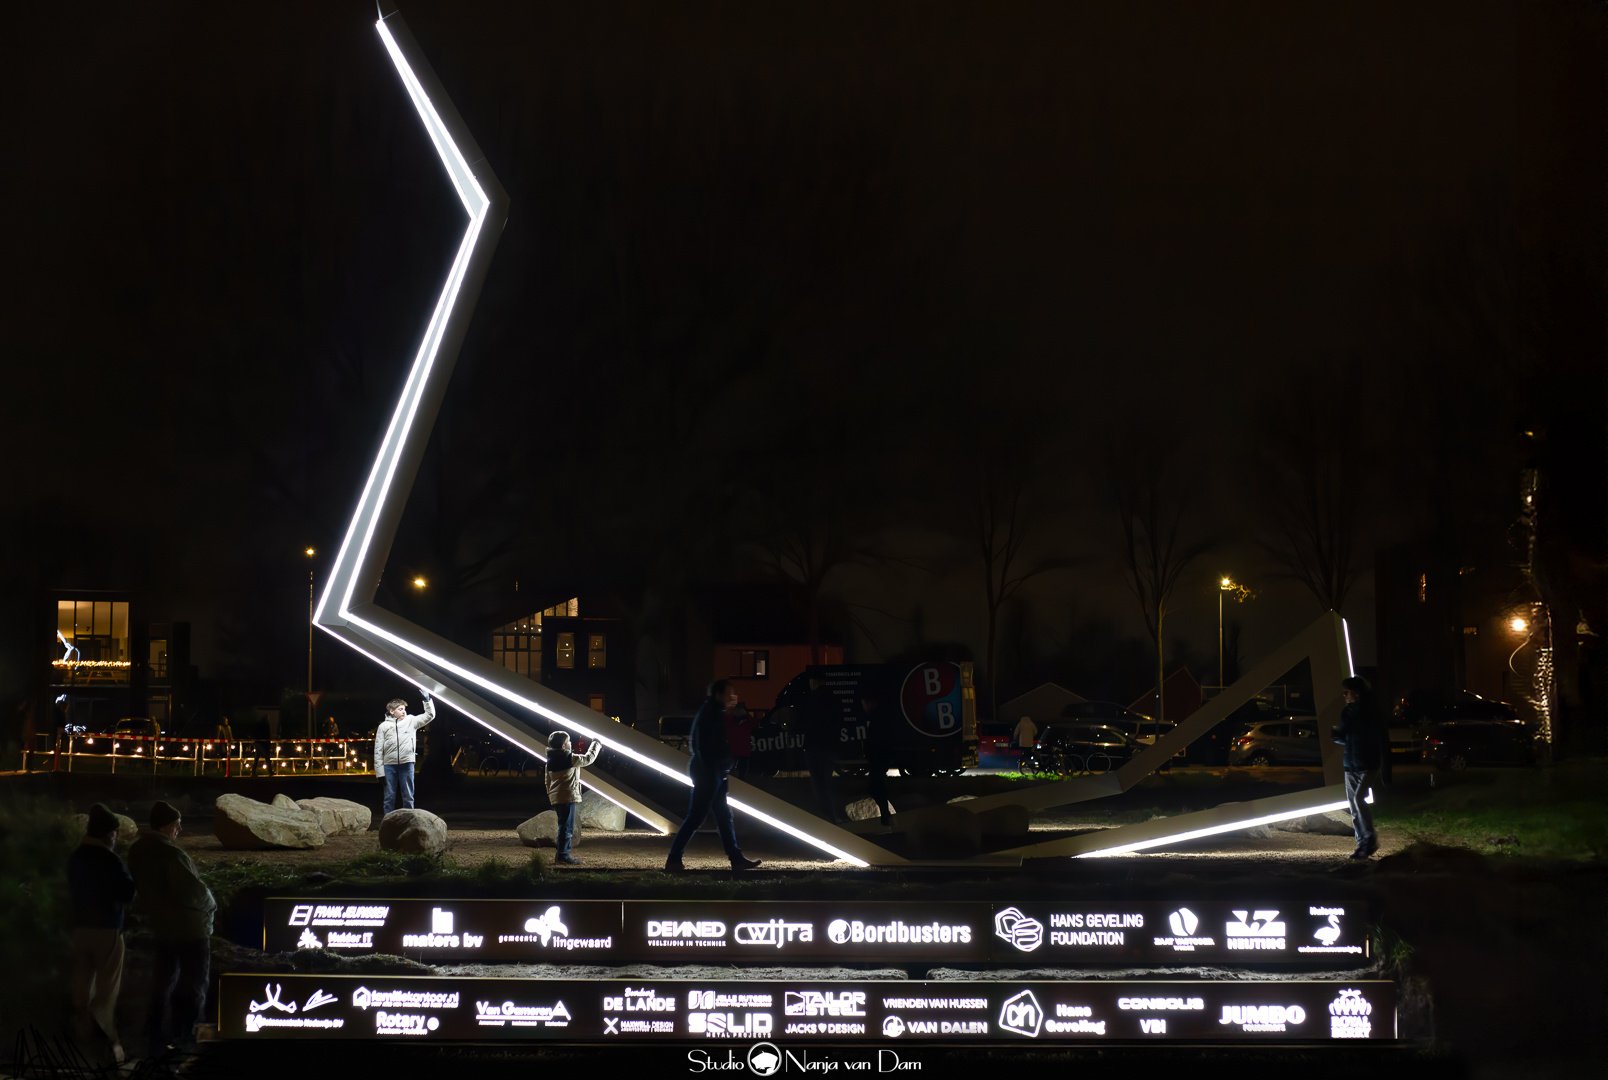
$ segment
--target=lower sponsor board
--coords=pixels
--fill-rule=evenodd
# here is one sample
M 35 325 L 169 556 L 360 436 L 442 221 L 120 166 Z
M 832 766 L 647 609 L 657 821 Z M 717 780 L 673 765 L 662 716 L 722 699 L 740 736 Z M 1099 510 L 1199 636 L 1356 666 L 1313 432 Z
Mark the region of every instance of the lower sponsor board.
M 227 973 L 219 981 L 219 1033 L 230 1039 L 421 1039 L 429 1041 L 548 1040 L 576 1043 L 753 1041 L 900 1044 L 1202 1041 L 1230 1043 L 1295 1042 L 1396 1039 L 1395 984 L 1372 980 L 1169 982 L 1142 980 L 925 982 L 586 980 Z

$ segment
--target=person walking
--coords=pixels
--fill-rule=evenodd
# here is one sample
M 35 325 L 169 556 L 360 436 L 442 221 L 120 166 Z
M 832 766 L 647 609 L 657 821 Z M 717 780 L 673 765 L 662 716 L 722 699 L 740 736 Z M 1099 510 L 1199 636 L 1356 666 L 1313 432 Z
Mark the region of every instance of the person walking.
M 1342 680 L 1342 697 L 1345 702 L 1340 721 L 1332 731 L 1332 741 L 1343 746 L 1343 765 L 1346 797 L 1352 818 L 1356 847 L 1350 858 L 1354 860 L 1367 860 L 1379 849 L 1378 837 L 1373 823 L 1370 805 L 1365 801 L 1381 763 L 1381 751 L 1385 730 L 1370 684 L 1359 675 Z
M 1020 750 L 1026 750 L 1034 748 L 1038 735 L 1038 728 L 1031 716 L 1023 715 L 1019 720 L 1014 729 L 1012 737 L 1013 745 Z
M 573 866 L 581 861 L 571 853 L 573 836 L 578 824 L 578 815 L 582 792 L 578 770 L 594 764 L 603 746 L 602 741 L 594 736 L 587 751 L 579 756 L 572 752 L 570 735 L 563 731 L 554 731 L 549 735 L 545 779 L 548 799 L 557 817 L 556 862 Z
M 139 911 L 154 936 L 156 949 L 146 1027 L 148 1053 L 153 1055 L 165 1048 L 188 1049 L 193 1046 L 195 1025 L 203 1010 L 207 994 L 211 937 L 217 904 L 212 892 L 202 880 L 192 859 L 176 842 L 183 826 L 179 810 L 165 802 L 157 802 L 151 810 L 150 827 L 130 849 L 128 862 L 139 896 Z
M 733 817 L 727 801 L 728 776 L 733 760 L 724 724 L 724 713 L 738 703 L 738 693 L 728 680 L 721 679 L 710 684 L 706 698 L 694 715 L 689 738 L 691 791 L 687 813 L 675 835 L 665 865 L 666 872 L 684 871 L 683 854 L 693 835 L 712 812 L 726 854 L 733 870 L 753 869 L 761 865 L 762 860 L 746 858 L 737 842 Z
M 408 715 L 404 699 L 393 699 L 386 705 L 386 714 L 375 733 L 374 760 L 376 775 L 384 784 L 382 817 L 399 808 L 415 808 L 415 768 L 417 752 L 417 733 L 433 721 L 436 714 L 432 698 L 426 693 L 423 697 L 423 714 Z
M 839 700 L 817 675 L 811 674 L 808 679 L 810 691 L 801 708 L 806 762 L 819 815 L 835 824 L 841 820 L 831 791 L 835 752 L 842 733 L 843 713 Z
M 115 1010 L 120 987 L 125 953 L 122 933 L 126 907 L 135 896 L 135 882 L 121 858 L 115 853 L 118 820 L 103 804 L 95 803 L 89 810 L 85 838 L 69 857 L 66 870 L 71 912 L 71 996 L 75 1025 L 81 1038 L 90 1037 L 96 1028 L 109 1042 L 113 1060 L 121 1065 L 126 1059 L 115 1024 Z

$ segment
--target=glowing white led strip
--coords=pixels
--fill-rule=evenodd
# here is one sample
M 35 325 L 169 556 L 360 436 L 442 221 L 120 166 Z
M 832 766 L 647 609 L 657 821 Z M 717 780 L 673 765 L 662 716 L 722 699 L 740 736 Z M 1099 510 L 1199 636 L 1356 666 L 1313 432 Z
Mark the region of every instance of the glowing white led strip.
M 589 737 L 599 736 L 593 712 L 534 686 L 528 694 L 509 685 L 512 675 L 444 640 L 427 647 L 431 635 L 372 605 L 381 562 L 409 484 L 394 485 L 400 465 L 421 447 L 413 427 L 422 407 L 436 408 L 442 388 L 431 391 L 431 379 L 439 359 L 449 363 L 456 353 L 443 351 L 478 293 L 478 277 L 466 292 L 466 282 L 483 271 L 491 247 L 480 244 L 489 223 L 500 229 L 503 214 L 499 199 L 487 194 L 487 185 L 501 191 L 482 159 L 469 160 L 462 147 L 473 144 L 444 94 L 428 89 L 436 83 L 398 15 L 389 14 L 375 26 L 468 215 L 467 226 L 314 614 L 315 624 L 381 666 L 425 690 L 498 736 L 545 760 L 543 751 L 479 715 L 487 706 L 439 679 L 446 676 Z M 733 809 L 807 843 L 830 856 L 857 865 L 905 862 L 902 858 L 762 791 L 729 800 Z M 609 732 L 609 745 L 624 756 L 682 785 L 690 785 L 683 756 L 640 733 L 624 728 Z M 585 785 L 663 832 L 669 826 L 665 816 L 600 776 L 591 776 Z M 376 545 L 379 528 L 390 516 L 384 543 Z M 536 700 L 531 694 L 552 695 L 551 704 Z

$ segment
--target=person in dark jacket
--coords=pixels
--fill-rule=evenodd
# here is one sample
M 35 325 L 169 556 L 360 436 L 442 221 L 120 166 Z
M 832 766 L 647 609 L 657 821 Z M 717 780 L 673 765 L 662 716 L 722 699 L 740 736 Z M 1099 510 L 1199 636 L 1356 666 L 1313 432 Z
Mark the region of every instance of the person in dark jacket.
M 135 896 L 135 881 L 114 848 L 118 830 L 117 818 L 99 802 L 90 807 L 85 838 L 68 859 L 66 871 L 71 910 L 71 995 L 75 1022 L 83 1036 L 98 1028 L 109 1042 L 114 1061 L 122 1065 L 125 1055 L 115 1025 L 115 1009 L 120 986 L 125 952 L 122 934 L 126 906 Z
M 140 898 L 139 910 L 155 937 L 156 953 L 153 966 L 152 993 L 147 1015 L 148 1053 L 156 1054 L 169 1045 L 186 1048 L 194 1042 L 194 1027 L 203 1009 L 207 993 L 211 938 L 216 901 L 188 854 L 176 842 L 182 826 L 179 811 L 167 802 L 157 802 L 152 809 L 149 829 L 131 848 L 128 861 Z
M 667 872 L 683 871 L 683 853 L 692 836 L 712 811 L 725 852 L 734 870 L 752 869 L 761 865 L 761 860 L 745 858 L 737 841 L 732 813 L 727 802 L 728 777 L 734 761 L 724 722 L 724 713 L 738 703 L 738 691 L 726 680 L 718 680 L 710 684 L 707 697 L 694 716 L 689 737 L 691 792 L 687 814 L 675 835 L 665 866 Z
M 811 675 L 808 680 L 810 691 L 801 707 L 805 756 L 819 815 L 835 824 L 841 820 L 831 790 L 835 753 L 842 734 L 843 712 L 839 699 L 817 676 Z
M 1378 850 L 1378 839 L 1367 798 L 1371 791 L 1371 779 L 1380 767 L 1385 730 L 1369 683 L 1358 675 L 1342 680 L 1342 696 L 1345 702 L 1340 721 L 1332 731 L 1333 742 L 1343 746 L 1343 766 L 1347 801 L 1352 816 L 1356 847 L 1350 858 L 1356 860 L 1367 860 Z

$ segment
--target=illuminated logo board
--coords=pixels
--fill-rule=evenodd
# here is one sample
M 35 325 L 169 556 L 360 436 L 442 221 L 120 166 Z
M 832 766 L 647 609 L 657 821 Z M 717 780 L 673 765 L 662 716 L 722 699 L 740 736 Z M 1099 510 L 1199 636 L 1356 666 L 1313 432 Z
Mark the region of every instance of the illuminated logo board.
M 661 963 L 666 956 L 719 955 L 724 963 L 751 959 L 769 961 L 1016 964 L 1029 955 L 1038 963 L 1145 965 L 1173 963 L 1182 955 L 1194 962 L 1301 964 L 1307 967 L 1351 967 L 1369 955 L 1368 920 L 1362 911 L 1326 900 L 1275 907 L 1265 901 L 1208 900 L 990 903 L 978 902 L 814 901 L 389 900 L 385 903 L 274 898 L 264 902 L 264 947 L 271 953 L 315 948 L 335 953 L 382 952 L 439 960 L 535 962 L 555 957 L 613 963 Z

